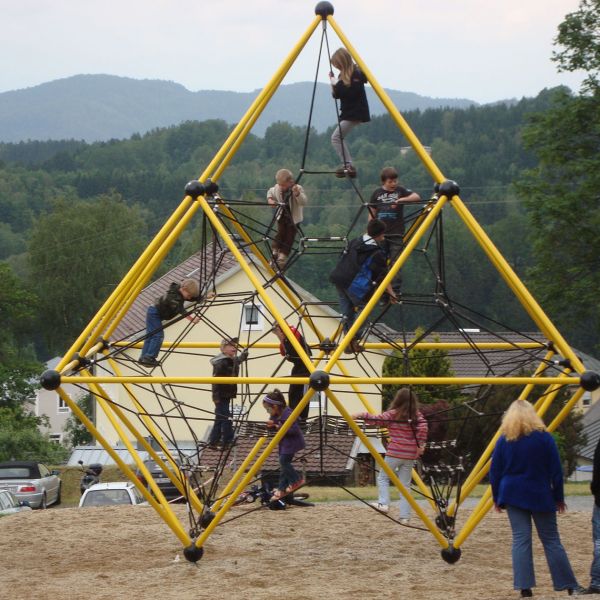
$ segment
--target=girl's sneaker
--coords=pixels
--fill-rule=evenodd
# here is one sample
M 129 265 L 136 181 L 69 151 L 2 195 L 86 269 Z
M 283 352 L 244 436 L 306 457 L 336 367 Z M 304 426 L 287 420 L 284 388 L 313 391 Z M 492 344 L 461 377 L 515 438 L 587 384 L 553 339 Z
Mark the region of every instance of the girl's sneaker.
M 387 505 L 376 502 L 374 503 L 370 503 L 370 505 L 379 511 L 384 513 L 388 513 L 389 511 L 389 506 Z
M 301 477 L 300 479 L 293 483 L 288 486 L 285 490 L 287 494 L 291 493 L 305 484 L 305 480 Z

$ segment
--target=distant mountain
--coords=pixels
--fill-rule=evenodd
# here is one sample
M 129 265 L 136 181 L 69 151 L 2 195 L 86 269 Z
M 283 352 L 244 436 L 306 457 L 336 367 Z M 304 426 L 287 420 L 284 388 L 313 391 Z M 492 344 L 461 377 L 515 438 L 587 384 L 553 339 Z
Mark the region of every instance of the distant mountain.
M 229 123 L 237 123 L 261 90 L 242 92 L 208 90 L 193 92 L 174 82 L 157 80 L 139 80 L 108 75 L 78 75 L 25 89 L 0 93 L 0 142 L 16 142 L 28 140 L 75 139 L 89 142 L 128 138 L 135 133 L 142 134 L 154 128 L 175 125 L 187 120 L 222 119 Z M 296 125 L 306 125 L 309 115 L 313 84 L 308 82 L 280 86 L 252 131 L 260 136 L 272 122 L 286 121 Z M 430 98 L 408 92 L 386 90 L 399 111 L 444 107 L 463 108 L 477 104 L 467 99 Z M 335 110 L 328 83 L 318 83 L 311 124 L 321 132 L 336 121 Z M 372 90 L 368 88 L 370 106 L 373 116 L 384 113 L 385 109 Z

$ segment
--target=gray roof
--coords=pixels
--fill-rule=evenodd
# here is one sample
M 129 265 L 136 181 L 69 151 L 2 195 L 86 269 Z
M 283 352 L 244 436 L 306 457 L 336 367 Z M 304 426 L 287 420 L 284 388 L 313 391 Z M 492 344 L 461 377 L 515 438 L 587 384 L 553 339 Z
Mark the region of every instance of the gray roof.
M 579 456 L 591 460 L 593 460 L 595 448 L 600 438 L 600 402 L 595 402 L 588 410 L 582 418 L 583 428 L 582 433 L 586 436 L 587 440 L 586 444 L 579 453 Z

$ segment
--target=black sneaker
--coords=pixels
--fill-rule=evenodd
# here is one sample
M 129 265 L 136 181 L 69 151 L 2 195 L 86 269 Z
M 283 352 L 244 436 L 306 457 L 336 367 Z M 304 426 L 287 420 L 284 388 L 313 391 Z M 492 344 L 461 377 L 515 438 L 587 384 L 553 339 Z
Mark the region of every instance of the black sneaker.
M 521 597 L 533 597 L 533 593 L 531 589 L 527 588 L 521 590 Z
M 583 594 L 587 595 L 594 594 L 600 594 L 600 587 L 595 587 L 597 586 L 590 585 L 587 589 Z
M 576 588 L 569 588 L 567 591 L 569 596 L 576 595 L 574 596 L 583 595 L 587 595 L 589 590 L 581 586 L 577 586 Z
M 145 366 L 154 367 L 160 366 L 160 362 L 155 358 L 150 356 L 143 356 L 139 359 L 138 363 Z

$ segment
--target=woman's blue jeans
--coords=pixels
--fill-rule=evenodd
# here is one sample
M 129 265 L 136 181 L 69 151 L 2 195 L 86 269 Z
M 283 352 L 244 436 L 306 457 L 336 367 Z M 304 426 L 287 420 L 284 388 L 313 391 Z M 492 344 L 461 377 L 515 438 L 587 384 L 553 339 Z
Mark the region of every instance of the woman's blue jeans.
M 532 548 L 532 520 L 535 525 L 539 538 L 542 543 L 555 591 L 578 588 L 578 584 L 570 564 L 567 554 L 560 540 L 557 524 L 556 512 L 534 512 L 511 506 L 506 507 L 513 535 L 512 552 L 512 558 L 515 589 L 526 589 L 536 587 Z
M 594 546 L 590 577 L 591 577 L 590 585 L 596 588 L 600 588 L 600 508 L 594 503 L 592 518 L 592 522 L 593 540 Z

